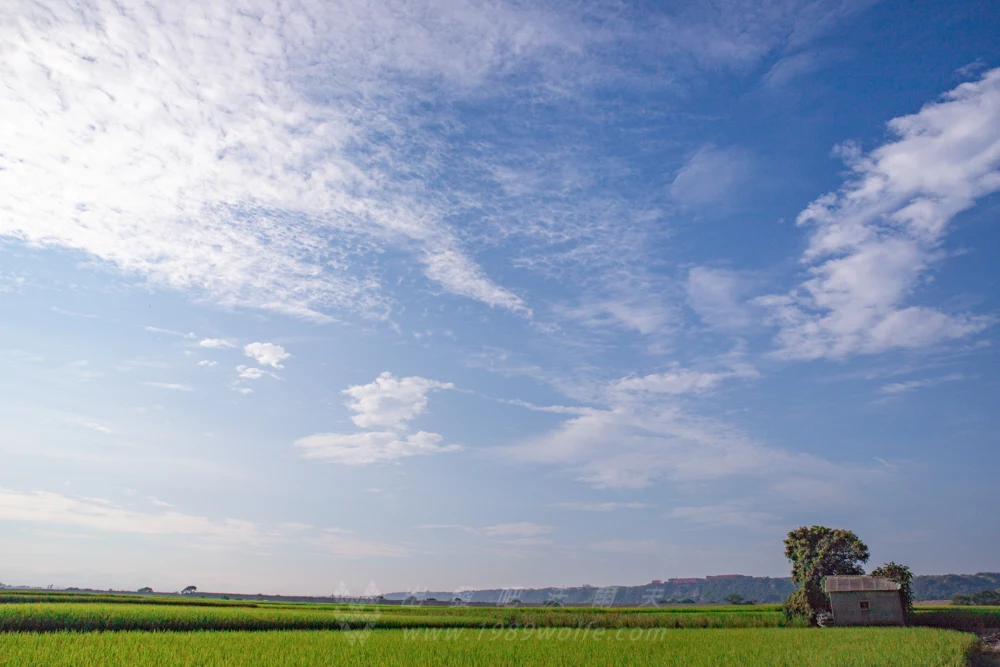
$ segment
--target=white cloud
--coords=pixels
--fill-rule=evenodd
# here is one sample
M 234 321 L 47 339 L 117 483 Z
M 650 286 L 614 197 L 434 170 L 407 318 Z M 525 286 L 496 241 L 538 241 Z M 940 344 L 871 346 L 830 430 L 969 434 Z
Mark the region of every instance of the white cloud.
M 925 306 L 905 304 L 916 292 L 922 277 L 941 256 L 940 246 L 954 216 L 974 206 L 977 199 L 1000 190 L 1000 68 L 986 73 L 980 80 L 963 84 L 914 114 L 890 120 L 889 128 L 897 138 L 864 155 L 852 144 L 839 149 L 852 168 L 854 176 L 837 192 L 821 196 L 799 215 L 797 224 L 813 229 L 802 261 L 808 268 L 809 278 L 789 294 L 764 297 L 757 301 L 772 310 L 781 357 L 802 359 L 839 358 L 858 353 L 875 353 L 894 348 L 920 347 L 976 333 L 991 324 L 991 318 L 965 313 L 950 314 Z
M 961 374 L 951 374 L 946 376 L 941 377 L 890 383 L 883 385 L 878 389 L 880 393 L 886 395 L 896 395 L 912 391 L 923 388 L 931 387 L 943 383 L 964 380 L 965 376 Z
M 734 271 L 704 267 L 695 267 L 689 271 L 686 287 L 689 303 L 705 323 L 713 327 L 724 330 L 737 330 L 745 328 L 752 323 L 752 313 L 746 298 L 752 287 L 752 281 L 745 276 Z
M 635 378 L 628 378 L 616 381 L 612 386 L 613 390 L 678 395 L 703 393 L 715 387 L 719 382 L 732 377 L 756 377 L 756 372 L 743 375 L 737 372 L 701 372 L 688 369 L 679 369 Z
M 201 347 L 217 349 L 220 348 L 232 348 L 236 346 L 235 344 L 228 340 L 215 338 L 207 338 L 200 341 L 199 344 Z
M 692 207 L 716 206 L 726 201 L 743 183 L 750 176 L 753 160 L 747 152 L 737 147 L 721 148 L 709 144 L 702 147 L 691 156 L 675 177 L 669 189 L 671 196 L 680 203 Z
M 241 365 L 236 368 L 240 380 L 256 380 L 266 375 L 280 380 L 280 377 L 274 373 L 258 368 Z
M 384 372 L 370 384 L 352 386 L 342 392 L 353 399 L 347 406 L 357 414 L 351 419 L 360 428 L 386 427 L 396 429 L 405 428 L 406 424 L 425 410 L 428 402 L 427 394 L 432 390 L 451 389 L 455 386 L 451 383 L 446 383 L 415 376 L 398 379 L 388 372 Z
M 143 382 L 143 385 L 156 388 L 177 391 L 189 392 L 194 391 L 194 388 L 188 385 L 179 383 L 148 382 Z
M 437 282 L 449 292 L 474 299 L 493 307 L 501 307 L 531 318 L 532 312 L 518 296 L 488 279 L 482 269 L 478 266 L 450 240 L 443 240 L 432 245 L 426 249 L 421 258 L 427 278 Z
M 600 512 L 607 512 L 622 509 L 643 509 L 648 507 L 647 504 L 639 502 L 599 502 L 595 503 L 579 502 L 562 502 L 552 504 L 551 507 L 561 509 L 577 511 Z
M 216 521 L 203 517 L 174 512 L 153 514 L 134 511 L 120 507 L 106 500 L 74 498 L 47 492 L 18 492 L 0 488 L 0 520 L 79 526 L 98 530 L 147 535 L 184 535 L 195 536 L 214 542 L 250 543 L 258 537 L 257 527 L 251 522 L 234 519 Z
M 283 368 L 282 361 L 291 357 L 292 355 L 286 352 L 282 346 L 277 344 L 269 343 L 254 342 L 246 345 L 244 349 L 246 356 L 255 359 L 260 365 L 268 365 L 279 369 Z
M 439 444 L 444 438 L 438 434 L 421 431 L 405 437 L 393 432 L 368 432 L 351 434 L 321 433 L 308 436 L 295 441 L 294 445 L 302 450 L 305 458 L 322 460 L 345 465 L 365 465 L 395 461 L 402 458 L 462 450 L 460 445 L 443 445 Z
M 155 497 L 150 496 L 146 498 L 150 503 L 152 505 L 156 507 L 167 508 L 171 508 L 175 507 L 173 504 L 160 500 Z
M 758 372 L 752 365 L 742 360 L 742 351 L 738 348 L 721 359 L 728 369 L 713 372 L 697 371 L 676 366 L 670 370 L 661 373 L 651 374 L 641 377 L 624 378 L 611 383 L 608 389 L 610 393 L 629 392 L 643 392 L 651 394 L 679 395 L 704 393 L 714 388 L 721 382 L 728 379 L 754 379 L 760 376 Z
M 145 326 L 144 331 L 189 339 L 193 339 L 196 337 L 194 333 L 186 333 L 178 331 L 151 326 Z
M 211 367 L 216 366 L 218 362 L 210 360 L 201 360 L 197 362 L 197 366 L 207 367 Z

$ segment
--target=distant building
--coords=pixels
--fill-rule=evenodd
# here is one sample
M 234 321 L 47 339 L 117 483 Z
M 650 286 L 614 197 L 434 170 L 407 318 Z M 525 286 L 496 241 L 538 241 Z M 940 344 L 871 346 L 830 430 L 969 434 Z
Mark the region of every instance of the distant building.
M 663 583 L 662 580 L 658 579 L 655 579 L 651 581 L 651 585 L 659 585 Z
M 829 576 L 824 580 L 824 590 L 830 598 L 834 622 L 838 626 L 861 626 L 890 625 L 903 626 L 905 622 L 900 595 L 900 584 L 884 577 L 860 576 Z
M 705 578 L 711 580 L 736 579 L 737 578 L 745 578 L 746 575 L 736 574 L 724 574 L 720 575 L 710 575 Z
M 675 584 L 692 584 L 697 583 L 702 580 L 697 578 L 672 578 L 668 579 L 668 583 Z

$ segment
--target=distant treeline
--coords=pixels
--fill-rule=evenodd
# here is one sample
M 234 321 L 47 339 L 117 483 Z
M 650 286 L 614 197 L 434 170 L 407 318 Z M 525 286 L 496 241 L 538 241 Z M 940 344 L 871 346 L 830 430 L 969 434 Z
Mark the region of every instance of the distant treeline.
M 633 605 L 693 602 L 698 603 L 725 602 L 730 596 L 737 595 L 748 601 L 767 603 L 782 602 L 795 588 L 790 578 L 739 576 L 653 583 L 637 586 L 599 587 L 587 586 L 563 588 L 521 589 L 492 589 L 461 592 L 431 591 L 416 593 L 392 593 L 385 596 L 389 600 L 405 599 L 412 595 L 419 600 L 449 601 L 459 597 L 468 602 L 491 603 L 509 603 L 515 600 L 527 604 L 543 604 L 548 601 L 555 601 L 565 605 Z M 1000 573 L 979 573 L 972 575 L 924 575 L 915 577 L 911 587 L 916 600 L 948 600 L 957 595 L 967 595 L 990 589 L 1000 589 Z
M 912 586 L 913 593 L 916 598 L 922 600 L 948 600 L 957 595 L 971 595 L 982 591 L 1000 589 L 1000 573 L 978 573 L 973 575 L 928 575 L 915 577 Z

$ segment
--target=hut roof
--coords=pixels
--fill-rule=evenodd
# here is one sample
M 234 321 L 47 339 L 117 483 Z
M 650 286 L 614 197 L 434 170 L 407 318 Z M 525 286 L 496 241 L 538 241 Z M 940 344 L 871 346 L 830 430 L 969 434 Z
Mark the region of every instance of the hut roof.
M 829 576 L 825 578 L 824 587 L 826 593 L 837 592 L 874 591 L 897 591 L 901 588 L 900 584 L 887 578 L 861 575 L 859 576 Z

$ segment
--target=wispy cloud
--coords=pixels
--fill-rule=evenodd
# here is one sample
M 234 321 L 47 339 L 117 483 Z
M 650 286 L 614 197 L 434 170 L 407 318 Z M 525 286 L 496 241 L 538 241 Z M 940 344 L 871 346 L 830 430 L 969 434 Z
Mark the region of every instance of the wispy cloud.
M 245 548 L 249 546 L 279 543 L 292 543 L 344 558 L 405 557 L 413 553 L 411 548 L 366 539 L 338 529 L 316 531 L 308 524 L 297 522 L 282 522 L 273 529 L 267 531 L 254 522 L 231 518 L 218 520 L 177 511 L 173 505 L 151 496 L 145 498 L 151 505 L 164 511 L 142 511 L 122 506 L 108 499 L 77 497 L 43 491 L 23 492 L 0 488 L 0 520 L 24 522 L 37 525 L 50 525 L 85 528 L 99 531 L 149 536 L 186 537 L 189 545 L 201 548 Z
M 30 363 L 40 363 L 45 361 L 45 356 L 32 352 L 19 349 L 5 349 L 0 351 L 0 360 L 7 360 Z
M 739 189 L 752 174 L 753 160 L 747 151 L 738 147 L 718 147 L 710 144 L 702 147 L 690 157 L 676 175 L 669 189 L 671 197 L 679 203 L 691 207 L 716 207 L 728 203 L 731 197 L 738 194 Z
M 235 519 L 213 520 L 204 517 L 184 514 L 179 512 L 145 513 L 121 507 L 107 500 L 76 498 L 49 492 L 22 492 L 0 489 L 0 519 L 8 521 L 22 521 L 43 524 L 54 524 L 83 527 L 106 531 L 150 535 L 192 535 L 212 542 L 249 543 L 258 538 L 258 529 L 254 523 Z
M 673 395 L 696 394 L 707 392 L 724 380 L 735 378 L 752 379 L 760 376 L 755 368 L 747 363 L 738 363 L 732 369 L 714 372 L 698 371 L 679 367 L 660 373 L 652 374 L 641 377 L 626 378 L 613 382 L 610 386 L 611 392 L 644 392 L 652 394 L 664 394 Z
M 607 406 L 565 411 L 572 415 L 545 434 L 526 438 L 514 445 L 497 448 L 493 453 L 500 457 L 528 463 L 545 464 L 565 467 L 581 481 L 598 488 L 640 488 L 661 480 L 684 482 L 716 480 L 736 476 L 773 476 L 790 472 L 826 469 L 829 464 L 815 457 L 796 453 L 760 443 L 719 420 L 694 414 L 683 400 L 709 390 L 728 378 L 756 377 L 756 371 L 750 366 L 737 365 L 734 370 L 715 372 L 678 368 L 664 373 L 635 378 L 626 378 L 606 383 L 601 400 Z
M 550 507 L 561 509 L 576 511 L 597 512 L 608 512 L 623 509 L 645 509 L 649 505 L 639 502 L 598 502 L 594 503 L 582 502 L 560 502 L 550 505 Z
M 25 55 L 0 64 L 4 113 L 0 185 L 9 196 L 0 234 L 32 245 L 76 249 L 138 279 L 228 306 L 248 306 L 326 322 L 336 310 L 383 317 L 395 306 L 385 271 L 399 257 L 420 271 L 427 285 L 527 318 L 534 314 L 525 292 L 499 282 L 505 267 L 486 270 L 479 252 L 515 237 L 525 241 L 521 266 L 589 275 L 603 285 L 631 263 L 607 250 L 639 249 L 656 230 L 657 208 L 617 190 L 632 176 L 615 161 L 578 159 L 587 130 L 572 127 L 555 138 L 556 152 L 537 151 L 533 136 L 501 140 L 464 134 L 456 101 L 477 104 L 503 90 L 515 105 L 557 104 L 571 120 L 594 123 L 604 87 L 678 90 L 712 72 L 747 71 L 786 46 L 803 44 L 849 12 L 838 9 L 819 10 L 808 0 L 789 0 L 762 7 L 757 3 L 730 2 L 722 11 L 702 3 L 640 11 L 637 7 L 597 4 L 571 8 L 558 3 L 417 2 L 364 6 L 308 0 L 295 6 L 238 0 L 225 6 L 233 20 L 219 20 L 215 3 L 154 1 L 122 11 L 113 2 L 73 0 L 53 8 L 17 2 L 17 22 L 2 33 L 12 53 Z M 731 147 L 702 146 L 673 182 L 674 199 L 696 205 L 745 176 L 746 154 Z M 621 313 L 627 325 L 645 331 L 661 322 L 651 290 Z M 579 196 L 587 183 L 607 183 L 605 191 Z M 486 183 L 500 184 L 504 196 L 490 197 Z M 611 303 L 615 289 L 595 301 Z
M 545 537 L 553 532 L 552 527 L 538 524 L 531 522 L 523 521 L 521 522 L 504 523 L 481 527 L 472 527 L 460 524 L 425 524 L 419 528 L 434 530 L 456 530 L 475 535 L 506 544 L 527 546 L 551 544 L 551 538 Z
M 69 310 L 53 306 L 49 309 L 54 313 L 70 317 L 73 317 L 85 319 L 102 319 L 98 315 Z
M 207 338 L 199 341 L 199 346 L 212 349 L 232 348 L 236 347 L 236 344 L 226 339 L 212 338 Z
M 196 337 L 194 333 L 188 332 L 188 333 L 152 326 L 144 326 L 144 331 L 188 339 L 193 339 Z
M 31 54 L 20 68 L 4 67 L 6 117 L 22 130 L 0 134 L 5 148 L 3 191 L 16 193 L 0 226 L 0 232 L 34 244 L 77 248 L 157 285 L 190 291 L 224 304 L 247 305 L 322 320 L 330 309 L 381 313 L 386 305 L 374 273 L 347 259 L 373 259 L 378 248 L 389 244 L 413 254 L 430 280 L 455 293 L 518 312 L 529 312 L 520 299 L 488 278 L 443 219 L 447 212 L 432 198 L 391 185 L 393 176 L 421 165 L 405 163 L 406 146 L 388 161 L 370 157 L 370 136 L 405 137 L 406 78 L 416 87 L 427 77 L 444 77 L 460 87 L 483 79 L 496 66 L 569 41 L 544 28 L 546 12 L 503 7 L 427 5 L 413 11 L 384 6 L 360 12 L 350 7 L 308 2 L 287 15 L 283 7 L 229 6 L 240 21 L 216 22 L 212 7 L 193 2 L 150 4 L 120 13 L 110 2 L 42 10 L 26 3 L 17 13 L 29 30 L 5 30 L 5 39 L 15 51 Z M 315 63 L 324 63 L 325 79 L 315 80 Z M 159 100 L 139 114 L 137 100 Z
M 190 392 L 195 390 L 194 388 L 188 385 L 180 383 L 149 382 L 143 382 L 143 385 L 155 388 L 176 391 Z
M 884 384 L 879 389 L 879 393 L 889 396 L 897 395 L 913 391 L 919 389 L 931 387 L 940 384 L 949 382 L 960 381 L 966 379 L 965 375 L 956 373 L 941 377 L 929 378 Z
M 766 89 L 775 90 L 788 86 L 798 79 L 830 66 L 831 61 L 835 60 L 835 55 L 828 52 L 804 51 L 782 58 L 772 65 L 762 80 L 762 84 Z
M 266 375 L 276 379 L 280 379 L 280 377 L 274 373 L 259 368 L 242 365 L 236 367 L 239 380 L 258 380 Z
M 302 450 L 302 455 L 306 458 L 353 466 L 391 462 L 408 457 L 457 451 L 462 449 L 459 444 L 442 445 L 443 437 L 439 434 L 421 431 L 404 437 L 397 433 L 373 431 L 352 434 L 330 433 L 319 433 L 296 440 L 294 445 Z
M 676 507 L 667 514 L 667 518 L 681 520 L 707 528 L 723 527 L 728 528 L 738 528 L 761 529 L 774 524 L 778 521 L 778 517 L 773 514 L 754 510 L 748 501 L 728 501 L 727 502 L 713 505 Z
M 112 434 L 114 431 L 109 427 L 94 420 L 76 416 L 63 417 L 64 422 L 104 434 Z
M 748 276 L 732 270 L 703 267 L 694 267 L 689 271 L 686 286 L 687 295 L 690 305 L 707 325 L 722 330 L 734 331 L 746 328 L 753 322 L 754 316 L 753 309 L 748 302 L 756 282 Z

